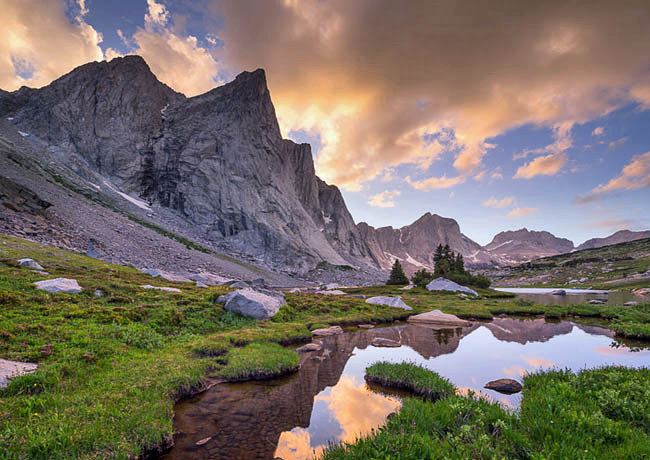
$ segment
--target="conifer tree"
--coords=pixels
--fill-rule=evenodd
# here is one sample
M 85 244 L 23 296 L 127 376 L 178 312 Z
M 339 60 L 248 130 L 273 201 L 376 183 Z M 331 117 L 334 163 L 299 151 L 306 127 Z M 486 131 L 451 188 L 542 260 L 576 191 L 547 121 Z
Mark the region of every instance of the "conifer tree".
M 395 259 L 391 272 L 389 279 L 386 284 L 391 285 L 405 285 L 410 283 L 404 272 L 399 259 Z

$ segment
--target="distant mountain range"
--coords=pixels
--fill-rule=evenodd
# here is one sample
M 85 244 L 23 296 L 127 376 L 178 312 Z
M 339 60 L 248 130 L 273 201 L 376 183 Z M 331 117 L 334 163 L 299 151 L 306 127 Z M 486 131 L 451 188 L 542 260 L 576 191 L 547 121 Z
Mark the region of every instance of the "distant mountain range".
M 337 186 L 329 185 L 316 176 L 310 146 L 282 138 L 263 70 L 242 73 L 232 82 L 190 99 L 161 83 L 140 56 L 129 56 L 81 66 L 41 89 L 23 88 L 13 92 L 0 91 L 0 204 L 0 231 L 84 251 L 90 246 L 98 256 L 117 262 L 150 267 L 199 266 L 250 277 L 271 275 L 254 267 L 291 277 L 302 277 L 320 267 L 352 267 L 368 275 L 364 280 L 380 280 L 396 258 L 401 260 L 408 274 L 420 268 L 433 269 L 433 252 L 440 243 L 462 254 L 469 266 L 510 265 L 574 250 L 574 243 L 547 233 L 524 229 L 499 233 L 485 248 L 462 233 L 456 220 L 427 213 L 413 223 L 397 229 L 355 223 Z M 587 241 L 579 249 L 650 237 L 650 232 L 625 232 Z M 276 278 L 277 283 L 288 283 L 285 277 Z
M 628 230 L 620 230 L 605 238 L 594 238 L 586 241 L 576 248 L 578 250 L 599 248 L 610 245 L 615 244 L 633 241 L 641 239 L 650 238 L 650 231 L 638 231 L 636 232 Z

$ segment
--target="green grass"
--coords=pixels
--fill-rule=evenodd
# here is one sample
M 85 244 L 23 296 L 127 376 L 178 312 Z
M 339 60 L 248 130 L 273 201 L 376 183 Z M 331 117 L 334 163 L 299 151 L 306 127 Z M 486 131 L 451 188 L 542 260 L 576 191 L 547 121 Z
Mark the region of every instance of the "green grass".
M 300 361 L 298 354 L 292 350 L 286 349 L 279 345 L 274 343 L 252 343 L 241 348 L 234 348 L 229 350 L 225 357 L 226 361 L 226 365 L 223 369 L 219 370 L 218 375 L 230 381 L 238 381 L 254 379 L 265 379 L 282 375 L 289 373 L 294 372 L 298 369 Z
M 389 418 L 383 427 L 352 443 L 332 446 L 323 455 L 323 459 L 448 459 L 637 459 L 650 457 L 650 370 L 607 367 L 574 373 L 567 371 L 548 371 L 529 375 L 524 378 L 523 399 L 520 412 L 508 412 L 499 405 L 474 396 L 453 396 L 434 402 L 413 398 L 405 398 L 399 413 Z
M 647 341 L 650 340 L 650 324 L 644 323 L 628 322 L 630 323 L 615 323 L 612 327 L 613 329 L 619 336 L 627 338 Z
M 405 363 L 397 364 L 385 362 L 376 362 L 366 369 L 365 380 L 370 383 L 378 384 L 383 386 L 405 390 L 415 394 L 426 399 L 435 400 L 441 399 L 453 395 L 455 391 L 454 387 L 448 380 L 441 377 L 437 374 L 417 365 Z

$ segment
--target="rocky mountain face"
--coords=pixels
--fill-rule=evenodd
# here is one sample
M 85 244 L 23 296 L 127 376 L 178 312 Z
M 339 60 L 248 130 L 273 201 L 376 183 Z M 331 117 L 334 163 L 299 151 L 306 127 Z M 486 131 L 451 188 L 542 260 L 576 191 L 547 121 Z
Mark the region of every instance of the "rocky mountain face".
M 650 231 L 638 231 L 638 232 L 627 230 L 620 230 L 605 238 L 594 238 L 586 241 L 576 248 L 578 250 L 598 248 L 614 244 L 629 242 L 641 239 L 650 238 Z
M 22 88 L 14 93 L 0 92 L 0 117 L 7 119 L 34 151 L 38 150 L 96 193 L 118 195 L 148 212 L 146 216 L 165 228 L 164 216 L 168 216 L 202 242 L 241 254 L 274 268 L 302 273 L 322 262 L 377 270 L 379 263 L 355 225 L 337 188 L 326 184 L 316 176 L 309 144 L 297 144 L 282 138 L 263 70 L 242 73 L 232 82 L 195 97 L 187 98 L 158 81 L 141 57 L 128 56 L 107 62 L 93 62 L 80 67 L 41 89 Z
M 495 261 L 501 265 L 513 265 L 529 261 L 533 259 L 571 252 L 574 248 L 573 242 L 567 239 L 557 237 L 546 231 L 530 231 L 525 228 L 515 231 L 507 231 L 497 234 L 489 244 L 483 247 Z
M 452 250 L 463 254 L 466 264 L 470 266 L 490 263 L 490 257 L 477 243 L 461 233 L 459 225 L 454 219 L 441 217 L 435 214 L 427 213 L 411 224 L 398 229 L 387 227 L 375 228 L 365 223 L 359 223 L 358 228 L 362 237 L 366 242 L 374 257 L 383 269 L 389 269 L 397 257 L 400 261 L 408 275 L 424 267 L 430 271 L 434 268 L 433 254 L 438 244 L 449 245 Z

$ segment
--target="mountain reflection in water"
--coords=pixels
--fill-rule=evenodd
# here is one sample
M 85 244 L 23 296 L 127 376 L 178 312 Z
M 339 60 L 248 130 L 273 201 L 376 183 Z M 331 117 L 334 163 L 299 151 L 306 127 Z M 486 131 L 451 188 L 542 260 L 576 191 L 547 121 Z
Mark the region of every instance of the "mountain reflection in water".
M 513 409 L 520 404 L 521 394 L 505 395 L 482 388 L 487 381 L 504 377 L 520 379 L 525 373 L 552 366 L 576 370 L 610 364 L 633 366 L 650 366 L 650 352 L 643 350 L 637 351 L 621 345 L 613 348 L 613 333 L 606 329 L 567 322 L 547 322 L 543 319 L 525 320 L 499 318 L 489 323 L 476 323 L 470 327 L 438 330 L 428 327 L 404 325 L 353 332 L 325 338 L 323 350 L 301 356 L 301 370 L 292 376 L 271 381 L 240 384 L 218 385 L 201 395 L 177 405 L 175 420 L 175 446 L 164 459 L 307 459 L 319 454 L 329 442 L 350 441 L 384 424 L 387 415 L 399 409 L 400 398 L 368 387 L 364 382 L 365 367 L 378 360 L 397 362 L 408 361 L 428 367 L 450 380 L 461 390 L 478 392 Z M 400 348 L 379 348 L 369 345 L 375 336 L 400 341 Z M 195 442 L 209 437 L 209 441 L 199 446 Z

